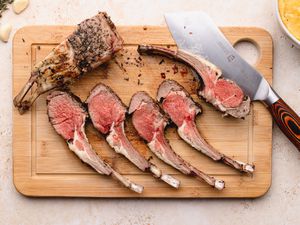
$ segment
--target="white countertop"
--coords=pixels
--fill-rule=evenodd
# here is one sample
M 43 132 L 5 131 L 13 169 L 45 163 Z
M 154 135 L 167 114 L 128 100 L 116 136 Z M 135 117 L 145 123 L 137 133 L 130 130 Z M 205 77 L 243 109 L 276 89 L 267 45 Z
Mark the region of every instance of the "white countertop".
M 300 218 L 300 154 L 296 149 L 279 130 L 276 125 L 273 130 L 273 158 L 272 185 L 268 193 L 263 197 L 251 200 L 235 199 L 205 200 L 201 199 L 189 200 L 141 200 L 97 199 L 27 198 L 18 193 L 13 185 L 12 172 L 12 96 L 11 92 L 12 86 L 12 37 L 16 30 L 24 25 L 43 24 L 76 24 L 100 11 L 107 11 L 117 25 L 164 25 L 163 13 L 168 11 L 189 10 L 203 10 L 210 14 L 217 24 L 221 26 L 256 26 L 264 28 L 270 32 L 274 41 L 274 73 L 273 85 L 276 90 L 296 112 L 300 115 L 300 50 L 295 49 L 280 30 L 275 18 L 274 1 L 268 0 L 229 0 L 225 1 L 219 0 L 178 0 L 132 1 L 118 0 L 105 1 L 95 0 L 60 0 L 31 0 L 29 8 L 19 15 L 15 15 L 12 11 L 5 12 L 0 20 L 0 24 L 8 21 L 13 24 L 13 31 L 8 44 L 0 43 L 0 152 L 0 224 L 12 225 L 17 224 L 117 224 L 199 224 L 203 225 L 214 224 L 246 225 L 251 224 L 259 225 L 276 224 L 299 224 Z

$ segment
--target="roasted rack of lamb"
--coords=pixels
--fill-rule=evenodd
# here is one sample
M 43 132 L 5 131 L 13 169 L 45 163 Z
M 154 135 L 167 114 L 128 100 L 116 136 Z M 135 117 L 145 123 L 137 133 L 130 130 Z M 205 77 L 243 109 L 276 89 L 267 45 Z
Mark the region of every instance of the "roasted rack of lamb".
M 203 180 L 213 187 L 214 187 L 220 190 L 225 187 L 224 181 L 216 179 L 199 170 L 187 162 L 183 159 L 177 154 L 176 154 L 167 141 L 164 134 L 165 128 L 168 122 L 168 120 L 161 112 L 159 107 L 151 97 L 145 92 L 138 92 L 132 97 L 129 109 L 129 113 L 132 114 L 132 121 L 135 128 L 140 136 L 146 141 L 148 146 L 155 155 L 162 160 L 173 167 L 180 171 L 184 174 L 188 175 L 193 176 L 200 180 Z
M 125 134 L 124 127 L 127 111 L 126 107 L 118 96 L 107 86 L 100 83 L 92 89 L 84 105 L 79 98 L 68 91 L 54 91 L 47 96 L 47 107 L 49 120 L 57 133 L 65 139 L 69 147 L 81 160 L 89 165 L 99 173 L 113 176 L 128 188 L 138 193 L 143 192 L 143 187 L 134 183 L 117 172 L 99 156 L 92 148 L 85 133 L 85 123 L 88 116 L 97 130 L 106 136 L 106 141 L 116 152 L 123 155 L 142 171 L 150 172 L 157 178 L 176 188 L 180 185 L 179 181 L 172 176 L 164 173 L 155 165 L 144 157 L 131 143 Z M 183 173 L 204 181 L 217 189 L 222 190 L 225 186 L 224 181 L 212 177 L 196 168 L 187 162 L 171 148 L 164 134 L 169 118 L 177 125 L 180 137 L 194 148 L 216 161 L 221 161 L 240 171 L 250 173 L 254 172 L 254 166 L 247 163 L 240 162 L 217 151 L 202 138 L 195 124 L 195 119 L 202 109 L 196 104 L 185 89 L 175 81 L 166 80 L 159 86 L 157 98 L 161 103 L 164 114 L 158 104 L 145 92 L 138 92 L 132 97 L 128 113 L 132 115 L 132 122 L 139 135 L 146 141 L 149 148 L 159 158 Z M 28 81 L 19 93 L 14 99 L 14 104 L 21 114 L 28 110 L 36 99 L 42 94 L 55 88 L 63 88 L 78 79 L 85 73 L 90 71 L 114 57 L 115 53 L 123 48 L 123 40 L 117 32 L 115 26 L 106 13 L 100 12 L 95 16 L 78 24 L 74 32 L 49 53 L 43 60 L 35 65 Z M 244 94 L 240 87 L 233 81 L 223 78 L 220 70 L 214 65 L 202 58 L 181 50 L 174 51 L 170 49 L 156 46 L 140 45 L 137 51 L 142 54 L 156 54 L 166 56 L 184 63 L 191 67 L 197 80 L 201 84 L 197 94 L 226 115 L 230 115 L 237 118 L 243 118 L 250 112 L 250 98 Z M 30 96 L 25 98 L 29 91 Z
M 28 110 L 34 101 L 42 94 L 52 89 L 67 85 L 78 79 L 83 74 L 96 68 L 113 57 L 115 53 L 123 48 L 123 41 L 119 34 L 117 33 L 116 28 L 106 13 L 100 12 L 95 16 L 82 22 L 76 27 L 75 31 L 56 47 L 49 54 L 45 59 L 35 65 L 32 71 L 29 79 L 25 85 L 13 100 L 14 104 L 18 109 L 21 114 Z M 32 88 L 35 83 L 37 87 L 32 91 L 27 99 L 24 98 Z
M 112 89 L 105 85 L 100 83 L 95 87 L 91 91 L 89 96 L 86 101 L 88 107 L 88 111 L 92 122 L 95 128 L 102 134 L 107 135 L 106 139 L 110 146 L 118 153 L 124 155 L 128 159 L 142 171 L 147 171 L 151 172 L 154 176 L 164 181 L 173 187 L 178 188 L 180 183 L 180 182 L 173 177 L 167 174 L 163 174 L 161 170 L 157 166 L 145 159 L 143 155 L 141 155 L 137 149 L 135 149 L 126 136 L 124 130 L 124 124 L 126 117 L 127 109 L 118 96 L 114 93 Z
M 226 115 L 230 115 L 237 118 L 243 118 L 249 114 L 250 110 L 250 98 L 247 96 L 245 96 L 241 88 L 233 81 L 223 78 L 221 70 L 216 67 L 216 66 L 197 55 L 192 54 L 181 50 L 174 51 L 170 49 L 157 46 L 143 45 L 138 46 L 138 52 L 141 54 L 155 54 L 165 56 L 173 59 L 178 60 L 186 64 L 192 68 L 195 72 L 196 78 L 201 84 L 198 93 L 204 99 Z
M 157 100 L 161 102 L 161 106 L 164 111 L 178 127 L 178 133 L 181 138 L 193 147 L 204 154 L 211 158 L 215 161 L 219 161 L 223 162 L 236 169 L 240 171 L 249 173 L 253 173 L 254 169 L 254 166 L 247 163 L 244 163 L 233 159 L 219 152 L 205 141 L 200 134 L 196 126 L 195 119 L 197 114 L 201 113 L 201 109 L 193 100 L 188 93 L 180 84 L 173 80 L 166 80 L 159 85 L 157 96 Z
M 52 125 L 57 133 L 67 142 L 69 149 L 75 153 L 82 161 L 89 165 L 94 169 L 100 174 L 110 175 L 114 177 L 118 180 L 124 185 L 135 192 L 140 193 L 143 191 L 143 187 L 139 185 L 134 183 L 117 172 L 105 162 L 101 159 L 93 149 L 88 140 L 85 133 L 85 122 L 88 115 L 79 98 L 68 92 L 60 91 L 54 91 L 47 96 L 47 107 L 49 120 Z

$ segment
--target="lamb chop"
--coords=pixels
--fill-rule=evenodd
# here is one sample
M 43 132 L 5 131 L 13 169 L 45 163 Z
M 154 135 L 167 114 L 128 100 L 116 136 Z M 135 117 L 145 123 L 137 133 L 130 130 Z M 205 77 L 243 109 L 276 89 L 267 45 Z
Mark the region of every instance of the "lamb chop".
M 138 46 L 138 52 L 142 54 L 144 53 L 149 54 L 156 54 L 166 56 L 173 59 L 178 60 L 186 64 L 192 68 L 195 76 L 198 81 L 202 84 L 199 90 L 198 89 L 198 94 L 208 102 L 212 104 L 215 108 L 224 113 L 224 115 L 230 115 L 237 118 L 243 118 L 250 113 L 250 100 L 249 96 L 245 96 L 242 90 L 235 82 L 228 79 L 223 78 L 221 70 L 211 63 L 200 57 L 184 51 L 180 49 L 176 51 L 171 50 L 166 48 L 155 46 L 143 45 Z
M 157 100 L 162 102 L 162 108 L 164 111 L 178 127 L 178 133 L 180 137 L 193 147 L 204 154 L 211 158 L 215 161 L 219 161 L 223 162 L 236 169 L 240 171 L 249 173 L 253 173 L 254 169 L 254 166 L 247 163 L 244 163 L 233 159 L 219 152 L 206 142 L 202 137 L 196 127 L 195 120 L 197 114 L 201 113 L 201 109 L 192 99 L 187 91 L 180 84 L 173 80 L 166 80 L 159 85 L 157 96 Z
M 100 12 L 95 16 L 80 23 L 76 28 L 74 32 L 70 35 L 61 43 L 57 47 L 53 49 L 45 59 L 35 65 L 28 81 L 19 93 L 14 99 L 14 104 L 18 109 L 21 114 L 28 110 L 35 100 L 43 93 L 55 88 L 67 85 L 78 79 L 83 74 L 96 68 L 113 57 L 113 55 L 123 47 L 123 41 L 117 32 L 116 28 L 106 13 Z M 23 100 L 34 84 L 36 84 L 36 89 L 31 94 L 27 100 Z
M 124 105 L 119 98 L 110 88 L 105 85 L 100 83 L 91 91 L 90 95 L 85 102 L 88 104 L 88 111 L 92 122 L 95 128 L 102 134 L 107 135 L 106 139 L 110 146 L 118 153 L 124 155 L 128 159 L 142 171 L 149 171 L 154 174 L 155 177 L 159 178 L 175 188 L 179 187 L 180 182 L 171 176 L 166 174 L 163 174 L 159 168 L 152 163 L 147 160 L 135 149 L 129 141 L 125 134 L 124 129 L 124 123 L 127 111 L 126 107 Z
M 115 177 L 118 180 L 124 185 L 130 189 L 138 193 L 142 193 L 143 187 L 139 185 L 134 183 L 117 172 L 101 159 L 93 149 L 88 140 L 85 133 L 85 122 L 88 115 L 79 98 L 70 93 L 62 91 L 54 91 L 47 96 L 47 100 L 48 112 L 49 120 L 52 125 L 57 133 L 65 139 L 70 150 L 74 152 L 81 160 L 89 165 L 94 169 L 100 174 L 102 174 Z
M 168 120 L 160 111 L 159 107 L 149 95 L 145 92 L 137 92 L 132 98 L 130 103 L 129 112 L 130 114 L 133 113 L 132 117 L 132 121 L 135 128 L 140 136 L 146 141 L 148 146 L 155 155 L 162 160 L 184 174 L 193 176 L 200 180 L 203 180 L 213 187 L 214 187 L 220 190 L 224 188 L 225 184 L 224 181 L 215 179 L 215 178 L 208 175 L 191 165 L 178 155 L 174 151 L 167 141 L 164 135 L 164 130 L 168 122 Z

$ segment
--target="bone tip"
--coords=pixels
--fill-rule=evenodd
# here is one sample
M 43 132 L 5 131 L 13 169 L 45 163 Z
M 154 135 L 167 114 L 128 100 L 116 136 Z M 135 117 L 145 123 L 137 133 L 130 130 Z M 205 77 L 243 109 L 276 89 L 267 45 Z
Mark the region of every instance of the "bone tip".
M 144 187 L 140 185 L 133 183 L 131 183 L 130 188 L 132 190 L 140 194 L 143 192 Z
M 30 104 L 28 101 L 24 101 L 22 102 L 17 104 L 16 106 L 18 110 L 20 115 L 22 115 L 27 111 L 28 111 L 31 105 Z
M 246 164 L 245 167 L 245 172 L 249 173 L 253 173 L 254 171 L 254 167 L 255 169 L 254 165 Z
M 141 54 L 146 52 L 147 51 L 147 47 L 144 45 L 138 45 L 137 51 L 139 51 L 137 52 Z
M 19 102 L 16 96 L 13 100 L 13 103 L 16 108 L 19 104 Z
M 180 185 L 180 181 L 169 175 L 164 174 L 164 175 L 161 176 L 161 180 L 165 181 L 167 183 L 173 187 L 177 189 L 178 189 Z
M 225 182 L 222 180 L 216 180 L 215 183 L 215 188 L 219 190 L 221 190 L 225 188 Z

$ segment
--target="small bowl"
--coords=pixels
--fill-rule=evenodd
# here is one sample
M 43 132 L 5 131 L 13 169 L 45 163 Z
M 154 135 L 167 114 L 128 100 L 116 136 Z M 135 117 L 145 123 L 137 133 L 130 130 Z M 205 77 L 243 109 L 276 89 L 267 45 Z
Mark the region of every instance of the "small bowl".
M 296 47 L 300 49 L 300 40 L 297 39 L 287 28 L 283 22 L 280 14 L 279 7 L 279 0 L 275 0 L 276 4 L 276 16 L 282 31 L 287 35 L 294 44 Z

